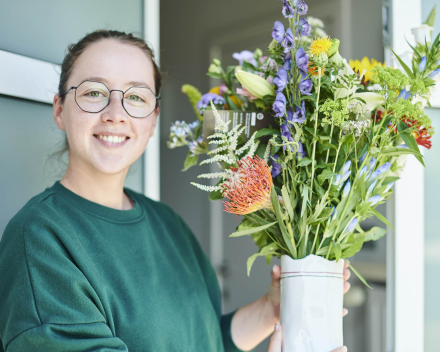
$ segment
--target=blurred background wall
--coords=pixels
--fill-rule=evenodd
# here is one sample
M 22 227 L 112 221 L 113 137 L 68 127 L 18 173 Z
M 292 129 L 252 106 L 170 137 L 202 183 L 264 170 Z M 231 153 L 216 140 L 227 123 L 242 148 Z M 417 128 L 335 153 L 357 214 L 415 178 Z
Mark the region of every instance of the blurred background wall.
M 213 57 L 219 57 L 224 67 L 235 63 L 231 53 L 243 50 L 264 49 L 270 43 L 273 21 L 281 19 L 280 3 L 274 0 L 224 0 L 220 2 L 163 0 L 161 4 L 160 28 L 161 68 L 164 73 L 163 99 L 160 120 L 161 200 L 174 208 L 186 220 L 215 266 L 222 284 L 224 312 L 229 312 L 254 300 L 265 294 L 270 283 L 270 271 L 276 259 L 268 267 L 261 257 L 254 264 L 250 278 L 246 274 L 246 259 L 258 249 L 249 238 L 227 238 L 239 223 L 234 217 L 221 211 L 221 203 L 210 203 L 206 193 L 189 185 L 200 173 L 209 172 L 209 166 L 194 167 L 182 174 L 183 161 L 187 153 L 185 148 L 169 150 L 166 145 L 170 124 L 176 120 L 194 121 L 195 117 L 186 96 L 181 91 L 181 85 L 188 83 L 198 87 L 204 93 L 217 83 L 205 74 Z M 99 28 L 116 29 L 142 35 L 144 6 L 144 1 L 138 0 L 119 1 L 107 0 L 64 2 L 53 0 L 16 0 L 2 3 L 0 14 L 0 49 L 49 62 L 61 64 L 68 44 L 76 42 L 87 33 Z M 33 196 L 63 177 L 65 165 L 56 159 L 48 161 L 48 156 L 61 147 L 62 134 L 53 121 L 52 107 L 46 104 L 0 95 L 0 163 L 2 172 L 0 179 L 0 235 L 11 217 Z M 385 339 L 386 239 L 369 244 L 352 261 L 368 280 L 375 290 L 368 290 L 352 275 L 352 287 L 345 303 L 350 313 L 344 320 L 344 340 L 350 351 L 362 352 L 385 351 Z M 341 54 L 348 59 L 361 59 L 365 56 L 383 61 L 382 0 L 308 0 L 309 15 L 323 19 L 328 35 L 341 39 Z M 437 278 L 440 267 L 440 241 L 436 220 L 439 215 L 437 201 L 440 197 L 440 138 L 435 134 L 432 149 L 426 153 L 425 192 L 425 238 L 426 242 L 425 289 L 425 352 L 439 351 L 440 305 L 437 299 L 440 284 Z M 132 166 L 125 185 L 139 192 L 143 190 L 143 164 L 141 158 Z M 428 113 L 434 121 L 434 126 L 440 125 L 440 109 L 429 109 Z M 423 0 L 423 19 L 438 0 Z M 362 225 L 366 228 L 381 225 L 372 220 Z M 267 341 L 254 350 L 258 352 L 267 351 Z M 383 207 L 379 210 L 385 215 L 387 209 Z M 439 32 L 439 20 L 434 34 Z

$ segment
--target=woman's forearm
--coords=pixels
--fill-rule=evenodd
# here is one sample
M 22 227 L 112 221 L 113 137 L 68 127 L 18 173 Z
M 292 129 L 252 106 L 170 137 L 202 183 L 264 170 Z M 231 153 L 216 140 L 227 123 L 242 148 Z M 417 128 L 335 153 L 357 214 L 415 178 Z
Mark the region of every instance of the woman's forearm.
M 233 316 L 231 324 L 231 330 L 232 338 L 237 347 L 245 351 L 249 351 L 255 347 L 265 339 L 273 332 L 274 325 L 278 320 L 277 315 L 272 303 L 268 300 L 268 296 L 264 295 L 259 299 L 254 302 L 239 309 Z

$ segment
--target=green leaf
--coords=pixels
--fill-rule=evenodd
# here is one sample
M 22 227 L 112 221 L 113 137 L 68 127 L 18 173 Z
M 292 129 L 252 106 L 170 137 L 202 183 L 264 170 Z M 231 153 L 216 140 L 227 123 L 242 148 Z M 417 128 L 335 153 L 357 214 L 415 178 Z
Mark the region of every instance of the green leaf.
M 394 156 L 408 154 L 412 154 L 416 156 L 421 156 L 422 158 L 422 155 L 416 151 L 415 151 L 411 149 L 403 148 L 389 147 L 382 150 L 381 153 L 382 156 Z
M 218 191 L 214 191 L 210 192 L 209 197 L 209 198 L 211 201 L 220 200 L 224 198 L 221 191 L 219 189 Z
M 269 135 L 280 134 L 280 130 L 278 129 L 266 128 L 262 128 L 256 133 L 255 138 L 259 138 L 263 136 Z
M 276 254 L 279 247 L 277 243 L 274 242 L 264 247 L 257 253 L 248 258 L 247 263 L 247 274 L 249 277 L 251 268 L 255 260 L 258 256 L 265 256 L 271 254 Z
M 229 237 L 238 237 L 248 235 L 250 235 L 254 233 L 262 231 L 272 226 L 278 222 L 273 222 L 262 226 L 256 227 L 251 227 L 245 230 L 240 231 L 232 233 Z
M 231 110 L 240 110 L 230 98 L 226 93 L 224 94 L 223 95 L 224 100 L 225 98 L 226 103 L 230 109 Z
M 282 235 L 283 238 L 288 248 L 292 255 L 292 256 L 296 257 L 296 251 L 295 251 L 287 230 L 286 226 L 285 226 L 281 209 L 278 198 L 278 196 L 273 185 L 272 184 L 271 193 L 271 200 L 272 206 L 274 209 L 275 215 L 277 219 Z
M 283 185 L 281 190 L 284 203 L 288 212 L 290 221 L 291 220 L 292 222 L 294 217 L 294 212 L 292 206 L 290 202 L 290 197 L 285 185 Z
M 198 154 L 191 156 L 192 153 L 190 152 L 188 152 L 187 156 L 184 162 L 184 167 L 182 170 L 182 171 L 186 171 L 187 170 L 191 167 L 195 165 L 197 165 L 198 159 Z
M 326 169 L 325 170 L 324 169 L 320 175 L 318 175 L 318 181 L 321 185 L 323 184 L 325 180 L 329 179 L 336 175 L 336 174 L 331 171 L 332 170 Z
M 398 60 L 401 65 L 404 69 L 408 76 L 412 79 L 416 78 L 411 70 L 400 58 L 391 48 L 391 47 L 388 46 Z
M 386 230 L 386 229 L 378 227 L 374 227 L 367 231 L 365 233 L 366 237 L 365 238 L 365 242 L 370 241 L 375 241 L 379 239 L 385 235 L 387 231 Z
M 401 120 L 397 126 L 398 131 L 400 136 L 408 147 L 409 148 L 418 153 L 419 154 L 414 154 L 415 156 L 423 166 L 425 166 L 418 146 L 416 141 L 412 133 L 409 132 L 408 127 L 403 121 L 402 122 Z
M 334 253 L 335 251 L 336 261 L 337 261 L 341 258 L 342 252 L 341 246 L 340 243 L 336 243 L 338 242 L 334 243 L 333 242 Z
M 436 9 L 437 5 L 435 5 L 428 16 L 427 19 L 424 23 L 425 24 L 427 24 L 429 26 L 434 27 L 435 23 L 436 13 Z
M 371 287 L 370 287 L 366 281 L 360 274 L 349 262 L 345 260 L 345 261 L 348 265 L 349 267 L 358 277 L 365 285 L 371 289 L 373 288 Z
M 371 211 L 375 214 L 378 219 L 388 226 L 394 231 L 394 229 L 392 225 L 390 223 L 384 216 L 374 209 L 371 209 Z
M 207 75 L 214 78 L 219 78 L 219 79 L 223 77 L 222 74 L 216 73 L 212 73 L 208 72 Z
M 377 147 L 373 147 L 370 151 L 370 154 L 374 155 L 378 153 L 379 153 L 379 149 Z
M 302 158 L 300 162 L 296 165 L 300 167 L 309 165 L 312 161 L 309 158 L 305 157 L 303 158 Z
M 302 199 L 301 216 L 302 217 L 305 211 L 307 205 L 309 194 L 309 189 L 307 186 L 303 185 L 301 192 Z

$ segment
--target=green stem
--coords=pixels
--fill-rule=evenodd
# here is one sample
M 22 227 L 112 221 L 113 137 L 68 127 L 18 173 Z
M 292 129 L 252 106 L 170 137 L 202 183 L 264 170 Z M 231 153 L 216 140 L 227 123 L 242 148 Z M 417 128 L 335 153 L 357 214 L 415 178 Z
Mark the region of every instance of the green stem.
M 313 252 L 313 250 L 315 246 L 316 240 L 318 236 L 320 226 L 320 222 L 317 227 L 314 239 L 313 244 L 311 248 L 312 254 Z
M 316 134 L 318 121 L 319 111 L 320 86 L 321 82 L 321 67 L 318 66 L 318 88 L 317 92 L 316 109 L 314 132 L 313 141 L 312 162 L 312 168 L 311 183 L 310 194 L 309 198 L 311 202 L 312 199 L 313 186 L 314 176 L 315 157 L 316 143 Z

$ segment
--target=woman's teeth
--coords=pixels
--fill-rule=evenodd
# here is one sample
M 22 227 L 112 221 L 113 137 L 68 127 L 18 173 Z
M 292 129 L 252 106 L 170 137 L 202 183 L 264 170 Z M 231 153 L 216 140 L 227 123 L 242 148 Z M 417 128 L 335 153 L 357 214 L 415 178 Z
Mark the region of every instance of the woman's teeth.
M 98 139 L 99 138 L 105 141 L 116 144 L 119 143 L 123 142 L 128 137 L 118 136 L 112 136 L 102 135 L 98 135 Z

